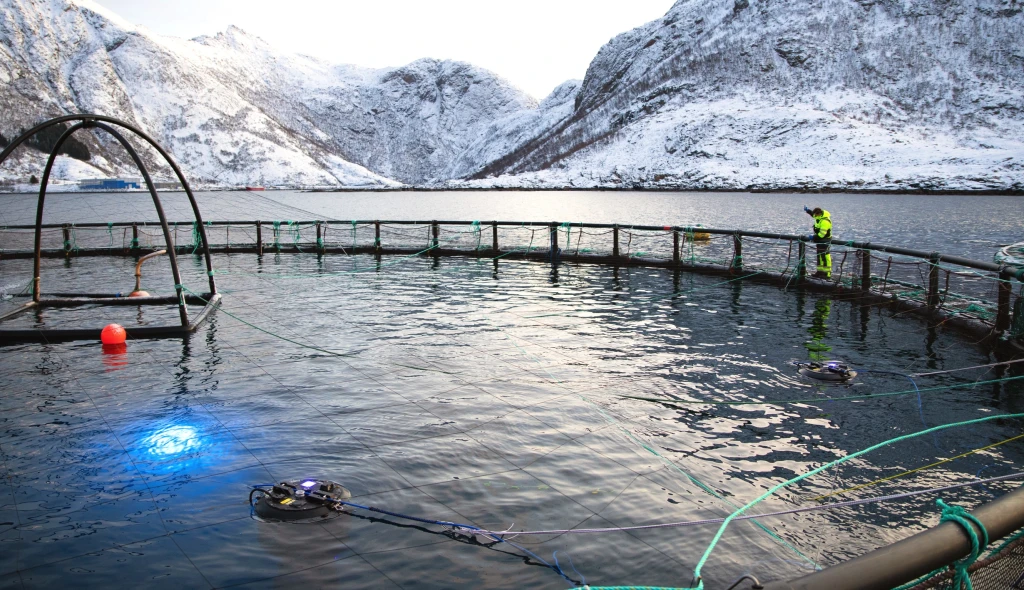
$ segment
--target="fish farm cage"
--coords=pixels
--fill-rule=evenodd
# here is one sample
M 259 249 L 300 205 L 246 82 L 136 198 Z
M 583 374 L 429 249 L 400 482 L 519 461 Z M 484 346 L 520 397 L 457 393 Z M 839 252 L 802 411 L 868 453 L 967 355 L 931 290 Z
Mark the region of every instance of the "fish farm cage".
M 41 298 L 40 259 L 64 258 L 72 265 L 75 258 L 91 256 L 126 256 L 138 259 L 164 249 L 172 262 L 175 296 L 135 300 L 108 296 L 61 294 L 50 305 L 176 303 L 182 310 L 182 326 L 134 334 L 140 338 L 173 336 L 186 337 L 218 301 L 211 254 L 272 256 L 282 254 L 302 254 L 316 257 L 362 255 L 371 271 L 412 259 L 429 260 L 445 256 L 473 257 L 497 266 L 510 258 L 550 264 L 575 263 L 655 267 L 720 276 L 724 282 L 745 281 L 772 283 L 785 289 L 818 291 L 868 309 L 886 306 L 895 314 L 918 315 L 933 328 L 949 328 L 978 338 L 976 342 L 995 350 L 1001 361 L 1024 353 L 1024 268 L 911 249 L 835 239 L 831 241 L 832 273 L 828 279 L 811 275 L 817 245 L 795 235 L 701 227 L 598 224 L 577 222 L 352 220 L 203 221 L 187 182 L 168 155 L 144 134 L 114 119 L 92 115 L 58 118 L 29 132 L 0 154 L 1 163 L 22 140 L 49 124 L 78 120 L 62 137 L 62 141 L 81 128 L 97 128 L 112 134 L 130 153 L 143 173 L 160 221 L 42 224 L 46 184 L 60 141 L 51 155 L 40 191 L 36 225 L 0 226 L 0 259 L 34 259 L 34 279 L 26 309 L 48 301 Z M 763 584 L 747 575 L 730 588 L 816 589 L 873 588 L 1024 588 L 1024 488 L 1019 488 L 970 512 L 946 507 L 939 526 L 796 580 Z M 175 222 L 166 220 L 152 181 L 131 145 L 106 123 L 132 129 L 163 155 L 187 190 L 195 221 Z M 204 258 L 210 291 L 188 302 L 175 259 L 192 256 Z M 0 331 L 0 344 L 51 340 L 30 330 Z M 187 302 L 207 304 L 199 319 L 189 320 L 184 310 Z M 756 500 L 723 519 L 722 530 L 734 518 L 741 518 Z M 96 331 L 69 331 L 68 339 L 87 337 Z
M 406 257 L 470 256 L 498 261 L 506 259 L 659 267 L 721 276 L 729 280 L 752 281 L 830 293 L 833 299 L 894 308 L 899 313 L 921 315 L 934 327 L 949 327 L 1013 351 L 1024 350 L 1024 268 L 899 247 L 832 239 L 833 270 L 830 279 L 814 278 L 816 244 L 801 236 L 741 230 L 674 226 L 633 226 L 576 222 L 351 220 L 256 221 L 171 222 L 166 235 L 158 222 L 41 224 L 41 257 L 137 256 L 162 248 L 179 255 L 307 253 L 320 256 L 365 254 Z M 34 225 L 0 226 L 0 259 L 33 257 Z

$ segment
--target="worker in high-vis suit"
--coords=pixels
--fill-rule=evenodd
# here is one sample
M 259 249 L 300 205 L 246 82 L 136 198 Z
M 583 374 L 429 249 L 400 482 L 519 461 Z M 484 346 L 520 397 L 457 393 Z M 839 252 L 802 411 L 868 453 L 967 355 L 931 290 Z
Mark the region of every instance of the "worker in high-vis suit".
M 832 225 L 830 213 L 820 208 L 811 209 L 805 206 L 803 210 L 814 218 L 813 234 L 807 238 L 817 244 L 817 269 L 813 277 L 827 279 L 831 278 L 832 262 L 830 252 L 830 245 L 832 237 Z

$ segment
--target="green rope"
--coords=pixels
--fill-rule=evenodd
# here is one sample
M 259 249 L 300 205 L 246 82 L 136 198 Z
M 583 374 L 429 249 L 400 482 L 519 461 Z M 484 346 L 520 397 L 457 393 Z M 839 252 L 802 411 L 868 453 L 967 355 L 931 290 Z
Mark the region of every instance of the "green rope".
M 287 224 L 289 230 L 293 235 L 293 245 L 299 252 L 303 252 L 300 246 L 301 236 L 300 225 L 295 221 L 288 221 Z
M 694 570 L 694 576 L 698 581 L 698 588 L 703 588 L 703 581 L 700 574 L 702 569 L 730 523 L 737 517 L 783 488 L 801 481 L 826 470 L 883 447 L 928 434 L 956 427 L 967 426 L 993 420 L 1013 418 L 1024 418 L 1024 413 L 988 416 L 976 419 L 941 425 L 893 438 L 820 466 L 799 476 L 778 484 L 772 487 L 759 497 L 748 503 L 730 515 L 724 520 L 709 546 L 705 551 Z M 949 518 L 960 517 L 958 513 Z M 987 546 L 987 531 L 984 538 Z M 972 555 L 976 558 L 976 551 L 972 551 Z
M 1008 546 L 1024 537 L 1024 529 L 1021 529 L 1020 531 L 1004 539 L 1003 543 L 989 553 L 987 557 L 990 558 L 1000 553 L 1008 547 Z
M 109 243 L 108 247 L 112 249 L 114 245 L 112 232 L 113 224 L 112 222 L 108 222 L 107 225 L 107 229 L 109 236 Z
M 1013 308 L 1013 318 L 1009 332 L 1010 338 L 1017 339 L 1024 338 L 1024 287 L 1022 287 Z
M 279 237 L 281 224 L 281 220 L 272 222 L 273 228 L 273 238 L 274 236 L 273 246 L 277 252 L 280 252 L 280 241 Z
M 69 234 L 69 239 L 64 241 L 64 248 L 65 252 L 77 252 L 79 249 L 77 245 L 76 233 L 74 224 L 71 224 Z
M 968 537 L 971 544 L 971 551 L 968 556 L 947 566 L 941 567 L 925 575 L 898 587 L 893 590 L 908 590 L 946 572 L 948 567 L 952 567 L 954 571 L 953 584 L 951 588 L 972 590 L 973 586 L 968 571 L 989 543 L 988 533 L 983 524 L 975 517 L 959 506 L 949 506 L 941 498 L 935 502 L 942 510 L 940 522 L 955 522 L 960 525 Z M 991 556 L 997 554 L 1010 543 L 1021 537 L 1019 533 L 1009 539 L 988 555 Z M 980 541 L 973 525 L 983 532 Z
M 962 506 L 949 506 L 941 499 L 937 499 L 937 505 L 943 510 L 939 522 L 955 522 L 963 528 L 970 540 L 971 546 L 971 553 L 966 557 L 952 564 L 955 572 L 954 581 L 954 587 L 958 589 L 966 587 L 966 590 L 974 590 L 969 574 L 968 569 L 977 559 L 981 552 L 989 544 L 989 537 L 986 528 L 977 518 L 970 514 Z M 980 541 L 972 525 L 976 525 L 983 535 Z
M 352 220 L 351 223 L 352 245 L 352 249 L 355 250 L 357 243 L 357 220 Z
M 193 220 L 192 225 L 192 240 L 191 245 L 192 249 L 191 254 L 195 254 L 199 249 L 202 245 L 202 241 L 198 226 L 198 222 Z
M 479 251 L 481 247 L 482 236 L 482 232 L 481 227 L 479 221 L 473 221 L 471 226 L 476 233 L 477 242 L 476 244 L 475 251 Z

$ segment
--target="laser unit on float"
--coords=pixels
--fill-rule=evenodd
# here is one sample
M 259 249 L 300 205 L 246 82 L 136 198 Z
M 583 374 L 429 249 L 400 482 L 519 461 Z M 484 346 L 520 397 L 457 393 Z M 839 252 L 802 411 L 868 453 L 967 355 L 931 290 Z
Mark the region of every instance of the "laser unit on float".
M 851 380 L 857 376 L 857 372 L 853 370 L 844 363 L 837 361 L 826 361 L 822 362 L 818 362 L 796 363 L 799 373 L 804 376 L 812 379 L 829 382 L 845 382 Z
M 351 492 L 339 484 L 327 480 L 305 479 L 301 480 L 281 482 L 272 486 L 269 490 L 255 489 L 250 493 L 250 504 L 253 494 L 261 493 L 254 506 L 255 513 L 262 518 L 280 521 L 292 521 L 325 518 L 341 507 L 340 501 L 351 498 Z

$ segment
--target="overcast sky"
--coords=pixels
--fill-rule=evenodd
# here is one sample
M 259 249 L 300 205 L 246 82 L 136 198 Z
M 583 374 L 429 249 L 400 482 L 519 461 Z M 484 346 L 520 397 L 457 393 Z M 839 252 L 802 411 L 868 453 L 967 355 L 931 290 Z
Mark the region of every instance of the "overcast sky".
M 285 51 L 310 55 L 332 62 L 372 67 L 400 66 L 422 57 L 463 60 L 493 71 L 540 100 L 565 79 L 583 79 L 588 64 L 603 44 L 618 34 L 665 15 L 674 0 L 416 0 L 287 0 L 96 0 L 130 22 L 160 34 L 188 38 L 220 32 L 233 24 Z

